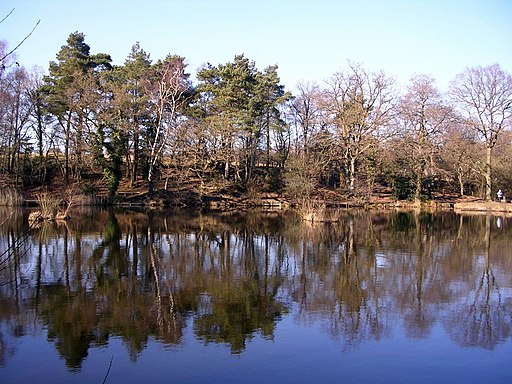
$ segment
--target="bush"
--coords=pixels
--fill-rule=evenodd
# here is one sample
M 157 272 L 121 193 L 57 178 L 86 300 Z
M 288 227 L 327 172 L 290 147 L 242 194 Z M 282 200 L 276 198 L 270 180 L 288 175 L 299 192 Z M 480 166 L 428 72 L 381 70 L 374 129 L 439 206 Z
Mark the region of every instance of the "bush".
M 308 161 L 297 157 L 288 159 L 284 176 L 285 189 L 288 194 L 295 198 L 306 198 L 310 196 L 317 184 L 319 172 L 319 166 L 313 161 Z
M 44 192 L 36 195 L 37 202 L 40 208 L 40 212 L 43 219 L 54 219 L 56 216 L 59 208 L 62 203 L 62 199 L 48 192 Z

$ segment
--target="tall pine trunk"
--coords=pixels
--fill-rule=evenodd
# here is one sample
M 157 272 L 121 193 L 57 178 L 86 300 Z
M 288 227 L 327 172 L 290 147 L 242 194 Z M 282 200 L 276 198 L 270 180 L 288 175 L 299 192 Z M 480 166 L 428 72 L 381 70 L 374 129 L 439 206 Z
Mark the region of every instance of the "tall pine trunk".
M 65 161 L 64 170 L 64 180 L 67 185 L 69 181 L 69 169 L 70 165 L 69 158 L 70 134 L 71 122 L 71 112 L 68 112 L 68 114 L 66 122 L 64 129 L 65 129 L 65 140 L 64 157 L 65 155 L 64 163 Z

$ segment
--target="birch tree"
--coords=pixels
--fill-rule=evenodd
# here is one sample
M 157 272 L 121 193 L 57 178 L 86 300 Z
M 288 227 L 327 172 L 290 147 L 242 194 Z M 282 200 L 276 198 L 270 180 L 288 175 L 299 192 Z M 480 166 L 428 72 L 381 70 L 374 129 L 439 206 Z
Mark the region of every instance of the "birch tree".
M 153 193 L 154 184 L 157 170 L 158 163 L 165 148 L 172 129 L 178 123 L 179 113 L 185 102 L 187 93 L 191 88 L 189 80 L 189 75 L 185 71 L 186 65 L 183 57 L 173 55 L 169 55 L 163 62 L 158 62 L 155 66 L 155 80 L 148 85 L 150 102 L 153 116 L 153 124 L 149 127 L 149 131 L 147 136 L 148 144 L 148 193 Z

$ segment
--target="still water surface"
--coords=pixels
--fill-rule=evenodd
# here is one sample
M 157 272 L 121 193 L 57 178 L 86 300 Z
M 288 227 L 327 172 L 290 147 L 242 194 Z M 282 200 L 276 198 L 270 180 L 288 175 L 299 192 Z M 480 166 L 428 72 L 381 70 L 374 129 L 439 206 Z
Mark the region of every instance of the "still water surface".
M 52 223 L 27 231 L 26 212 L 0 212 L 0 383 L 196 383 L 511 383 L 512 375 L 512 219 L 506 217 L 459 215 L 452 212 L 436 213 L 343 211 L 339 223 L 305 225 L 292 213 L 239 213 L 223 214 L 176 211 L 162 213 L 86 210 L 76 212 L 67 224 Z

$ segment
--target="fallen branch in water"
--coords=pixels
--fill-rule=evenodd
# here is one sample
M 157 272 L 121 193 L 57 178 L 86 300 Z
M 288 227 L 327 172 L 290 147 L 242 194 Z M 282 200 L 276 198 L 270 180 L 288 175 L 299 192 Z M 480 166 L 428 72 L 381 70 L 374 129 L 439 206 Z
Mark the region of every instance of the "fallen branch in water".
M 112 366 L 113 358 L 115 356 L 111 355 L 113 356 L 111 357 L 109 366 L 103 381 L 102 384 L 105 384 L 109 374 Z

